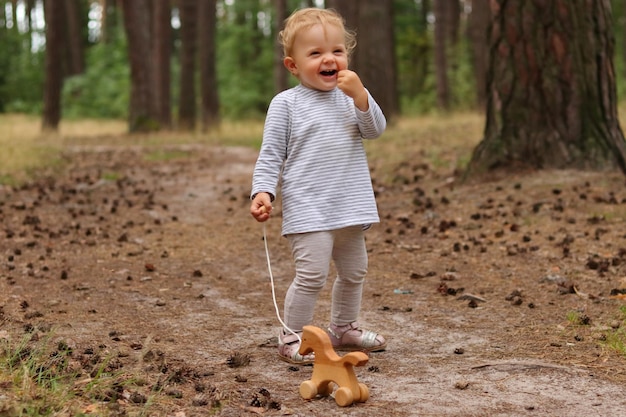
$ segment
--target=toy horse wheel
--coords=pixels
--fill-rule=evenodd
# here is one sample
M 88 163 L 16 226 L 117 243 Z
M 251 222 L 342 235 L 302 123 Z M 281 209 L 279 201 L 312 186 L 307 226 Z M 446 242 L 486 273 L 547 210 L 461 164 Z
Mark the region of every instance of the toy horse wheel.
M 360 397 L 359 402 L 366 402 L 369 398 L 369 391 L 366 385 L 362 383 L 358 383 L 360 393 Z
M 316 397 L 318 392 L 317 387 L 317 386 L 314 382 L 310 380 L 306 380 L 301 383 L 299 390 L 301 397 L 306 400 L 312 399 Z
M 349 388 L 345 387 L 339 387 L 335 393 L 335 400 L 338 405 L 342 407 L 348 406 L 352 404 L 354 400 L 354 398 L 352 392 Z

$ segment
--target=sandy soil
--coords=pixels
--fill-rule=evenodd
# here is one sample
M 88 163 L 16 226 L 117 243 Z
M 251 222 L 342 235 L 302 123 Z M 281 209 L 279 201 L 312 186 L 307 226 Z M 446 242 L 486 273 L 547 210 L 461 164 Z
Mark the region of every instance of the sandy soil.
M 535 172 L 484 183 L 460 185 L 452 174 L 418 162 L 399 165 L 393 178 L 379 178 L 375 161 L 372 169 L 382 222 L 367 233 L 370 267 L 360 323 L 384 334 L 390 342 L 387 351 L 371 354 L 367 365 L 355 369 L 359 380 L 368 386 L 370 399 L 343 409 L 330 397 L 304 401 L 298 393 L 299 384 L 311 377 L 311 366 L 291 366 L 276 358 L 277 321 L 271 295 L 262 228 L 248 214 L 250 178 L 256 152 L 242 148 L 210 148 L 198 146 L 176 148 L 189 157 L 149 162 L 142 147 L 75 148 L 67 153 L 70 170 L 16 189 L 0 187 L 0 339 L 14 343 L 25 338 L 48 345 L 67 357 L 76 374 L 75 391 L 86 412 L 96 415 L 241 416 L 250 415 L 349 416 L 581 416 L 626 415 L 626 357 L 609 346 L 616 340 L 626 340 L 626 226 L 625 178 L 619 173 Z M 294 272 L 285 240 L 279 236 L 280 204 L 276 203 L 276 217 L 267 224 L 267 236 L 279 305 Z M 315 325 L 326 326 L 329 309 L 329 290 L 322 293 Z M 7 404 L 16 404 L 10 381 L 0 381 Z M 0 405 L 0 414 L 9 415 L 17 409 Z M 110 383 L 88 384 L 104 374 Z

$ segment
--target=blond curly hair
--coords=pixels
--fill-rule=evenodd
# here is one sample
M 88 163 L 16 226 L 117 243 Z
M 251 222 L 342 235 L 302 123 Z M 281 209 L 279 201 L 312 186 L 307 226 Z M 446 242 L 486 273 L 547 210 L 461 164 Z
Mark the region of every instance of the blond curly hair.
M 280 43 L 283 47 L 283 52 L 285 57 L 292 56 L 295 39 L 297 35 L 300 31 L 308 29 L 318 24 L 324 26 L 331 25 L 339 28 L 344 32 L 345 42 L 345 48 L 349 57 L 356 46 L 356 37 L 355 33 L 345 28 L 345 22 L 341 15 L 333 9 L 305 8 L 296 11 L 286 19 L 284 29 L 279 33 L 278 38 Z

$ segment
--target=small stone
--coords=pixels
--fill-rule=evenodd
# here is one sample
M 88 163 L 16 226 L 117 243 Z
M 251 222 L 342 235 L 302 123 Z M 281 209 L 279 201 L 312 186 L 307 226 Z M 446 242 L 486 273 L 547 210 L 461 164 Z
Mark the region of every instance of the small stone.
M 462 381 L 457 381 L 454 386 L 455 388 L 460 390 L 464 390 L 468 388 L 470 384 L 469 381 L 461 380 Z

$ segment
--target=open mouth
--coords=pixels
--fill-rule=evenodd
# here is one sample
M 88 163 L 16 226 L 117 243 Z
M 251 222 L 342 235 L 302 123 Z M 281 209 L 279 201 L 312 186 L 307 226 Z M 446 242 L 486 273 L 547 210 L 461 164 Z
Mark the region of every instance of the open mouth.
M 325 70 L 320 72 L 320 74 L 323 76 L 335 76 L 333 75 L 337 74 L 337 70 Z

